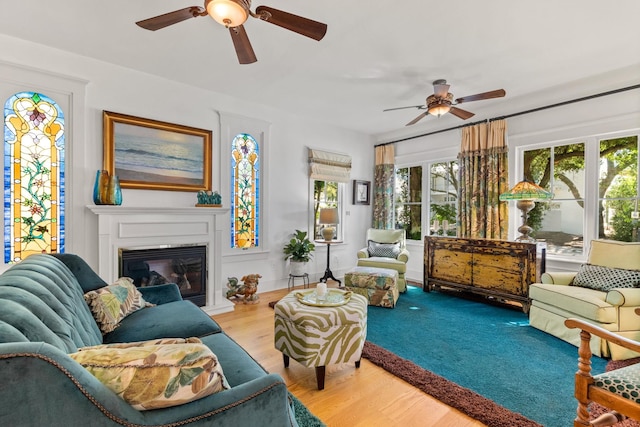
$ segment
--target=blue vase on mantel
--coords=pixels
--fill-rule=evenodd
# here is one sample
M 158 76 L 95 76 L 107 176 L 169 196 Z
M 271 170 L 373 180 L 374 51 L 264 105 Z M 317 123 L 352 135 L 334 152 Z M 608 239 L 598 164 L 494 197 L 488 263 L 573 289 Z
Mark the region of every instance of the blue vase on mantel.
M 104 170 L 98 170 L 96 174 L 93 193 L 93 200 L 96 205 L 122 205 L 122 193 L 120 183 L 118 178 L 116 175 L 110 176 L 108 171 Z

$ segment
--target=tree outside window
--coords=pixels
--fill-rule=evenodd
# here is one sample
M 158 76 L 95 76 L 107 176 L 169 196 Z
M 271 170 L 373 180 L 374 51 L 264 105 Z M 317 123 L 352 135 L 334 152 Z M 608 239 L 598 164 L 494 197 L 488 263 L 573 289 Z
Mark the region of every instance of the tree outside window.
M 598 238 L 626 241 L 638 241 L 638 221 L 637 217 L 639 196 L 638 171 L 638 136 L 628 136 L 598 141 L 599 144 L 578 143 L 525 151 L 523 155 L 524 178 L 533 181 L 554 194 L 554 199 L 548 202 L 537 202 L 535 208 L 530 212 L 528 224 L 535 230 L 530 234 L 537 239 L 547 241 L 547 253 L 575 256 L 583 253 L 583 238 L 586 226 L 585 222 L 586 188 L 590 185 L 597 185 L 593 178 L 598 176 L 598 214 L 596 218 L 597 234 Z M 585 161 L 587 150 L 598 150 L 599 162 L 599 171 L 587 171 Z
M 395 220 L 396 228 L 406 230 L 407 239 L 414 240 L 421 240 L 423 235 L 432 235 L 457 236 L 458 170 L 458 162 L 454 160 L 429 164 L 424 167 L 429 173 L 428 180 L 424 183 L 429 186 L 427 195 L 423 199 L 423 166 L 396 168 L 395 185 Z M 422 227 L 423 215 L 424 210 L 428 211 L 427 226 Z
M 422 166 L 415 166 L 413 167 L 397 168 L 396 171 L 394 196 L 395 196 L 395 229 L 403 229 L 406 231 L 406 238 L 410 240 L 421 240 L 422 236 Z
M 638 179 L 639 162 L 638 155 L 638 136 L 633 136 L 600 141 L 600 161 L 598 189 L 599 193 L 599 213 L 598 236 L 602 238 L 628 242 L 633 241 L 640 241 L 638 233 L 640 224 L 638 217 L 640 193 Z
M 547 241 L 547 253 L 575 256 L 583 253 L 585 186 L 585 143 L 577 143 L 547 148 L 525 151 L 523 165 L 525 179 L 533 182 L 553 193 L 553 200 L 546 202 L 536 202 L 536 206 L 529 214 L 527 224 L 534 229 L 530 235 L 538 240 Z
M 458 161 L 450 161 L 431 164 L 430 169 L 430 186 L 429 190 L 430 206 L 430 234 L 436 235 L 453 236 L 457 236 L 457 215 L 458 193 Z

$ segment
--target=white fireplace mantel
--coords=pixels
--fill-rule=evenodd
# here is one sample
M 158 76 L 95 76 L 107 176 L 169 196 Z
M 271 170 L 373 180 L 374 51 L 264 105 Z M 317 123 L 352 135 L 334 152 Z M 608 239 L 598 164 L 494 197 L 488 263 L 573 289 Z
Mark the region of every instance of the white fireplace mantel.
M 187 207 L 183 208 L 161 207 L 130 207 L 106 205 L 87 205 L 88 209 L 98 216 L 98 256 L 99 260 L 98 273 L 106 282 L 111 283 L 117 279 L 119 274 L 118 253 L 121 248 L 129 249 L 159 247 L 166 245 L 185 245 L 198 244 L 207 245 L 207 289 L 206 304 L 202 309 L 210 315 L 234 310 L 234 304 L 223 296 L 223 287 L 221 271 L 221 252 L 222 232 L 219 227 L 224 214 L 229 212 L 229 208 Z

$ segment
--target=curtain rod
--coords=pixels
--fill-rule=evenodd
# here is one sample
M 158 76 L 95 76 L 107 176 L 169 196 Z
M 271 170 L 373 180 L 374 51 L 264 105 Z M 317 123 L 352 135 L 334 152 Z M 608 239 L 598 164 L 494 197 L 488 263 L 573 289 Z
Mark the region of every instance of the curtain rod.
M 400 139 L 384 143 L 377 144 L 373 147 L 383 146 L 418 138 L 459 129 L 466 127 L 497 120 L 501 120 L 540 111 L 579 102 L 632 90 L 640 88 L 640 84 L 635 84 L 635 85 L 604 92 L 570 100 L 522 111 L 515 113 L 474 122 L 430 132 Z

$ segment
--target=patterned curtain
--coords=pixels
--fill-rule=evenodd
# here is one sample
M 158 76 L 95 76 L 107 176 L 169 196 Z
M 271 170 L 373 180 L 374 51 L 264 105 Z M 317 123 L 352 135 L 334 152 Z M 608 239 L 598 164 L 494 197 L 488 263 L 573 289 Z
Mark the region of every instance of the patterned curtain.
M 463 128 L 462 135 L 461 151 L 458 157 L 460 178 L 459 218 L 460 224 L 460 237 L 469 238 L 479 238 L 506 239 L 508 231 L 508 213 L 507 204 L 499 202 L 499 195 L 509 190 L 508 185 L 508 170 L 506 136 L 506 120 L 497 120 L 490 122 Z
M 394 181 L 395 176 L 394 169 L 394 145 L 384 145 L 375 148 L 375 160 L 373 200 L 373 216 L 372 227 L 378 229 L 394 229 L 393 216 L 393 209 Z

